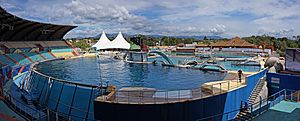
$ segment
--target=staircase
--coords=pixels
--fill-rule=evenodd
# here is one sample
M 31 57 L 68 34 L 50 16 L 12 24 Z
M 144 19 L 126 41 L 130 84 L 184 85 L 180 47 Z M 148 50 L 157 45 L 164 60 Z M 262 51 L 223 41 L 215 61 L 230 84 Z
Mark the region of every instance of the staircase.
M 248 100 L 249 102 L 248 106 L 249 105 L 250 106 L 255 104 L 256 103 L 256 99 L 260 96 L 259 95 L 263 89 L 263 87 L 265 84 L 265 77 L 261 79 L 260 79 L 258 83 L 255 87 L 250 96 Z M 250 107 L 242 109 L 241 110 L 237 115 L 234 120 L 237 121 L 248 121 L 252 119 L 252 114 L 251 116 L 250 109 L 251 111 Z
M 263 89 L 264 84 L 265 86 L 265 79 L 266 81 L 265 77 L 261 79 L 260 79 L 258 83 L 251 94 L 248 100 L 249 101 L 249 105 L 251 105 L 255 104 L 256 100 L 259 96 L 260 93 Z
M 250 121 L 252 118 L 251 112 L 250 114 L 249 111 L 251 109 L 247 108 L 244 108 L 246 109 L 242 109 L 238 114 L 234 120 L 235 121 Z

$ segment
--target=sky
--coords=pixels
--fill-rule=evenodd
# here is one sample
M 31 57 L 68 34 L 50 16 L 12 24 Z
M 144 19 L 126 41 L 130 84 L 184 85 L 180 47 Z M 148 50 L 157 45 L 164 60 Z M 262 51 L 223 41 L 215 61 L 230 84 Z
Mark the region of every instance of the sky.
M 92 37 L 97 35 L 104 31 L 109 34 L 116 33 L 120 31 L 127 34 L 163 35 L 168 36 L 212 36 L 231 37 L 238 36 L 242 37 L 254 35 L 262 35 L 264 34 L 277 37 L 290 37 L 294 35 L 300 35 L 300 0 L 0 0 L 0 5 L 8 11 L 13 14 L 26 19 L 42 22 L 59 24 L 76 25 L 78 27 L 67 34 L 64 38 L 77 37 Z

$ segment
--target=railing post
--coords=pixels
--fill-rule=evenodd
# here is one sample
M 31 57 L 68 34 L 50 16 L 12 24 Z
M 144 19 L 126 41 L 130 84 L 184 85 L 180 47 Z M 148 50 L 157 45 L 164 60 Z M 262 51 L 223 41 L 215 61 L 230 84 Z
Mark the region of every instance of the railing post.
M 299 95 L 300 93 L 299 92 L 295 92 L 297 93 L 297 103 L 299 100 Z
M 180 91 L 179 89 L 178 94 L 179 102 L 181 100 Z
M 143 99 L 142 95 L 143 97 L 142 92 L 141 90 L 140 93 L 139 97 L 140 101 L 139 104 L 142 104 L 142 100 Z
M 261 114 L 261 99 L 262 101 L 261 96 L 258 97 L 260 97 L 259 106 L 259 114 Z
M 50 121 L 50 113 L 48 107 L 47 110 L 47 121 Z
M 286 91 L 286 90 L 284 90 L 284 100 L 286 100 L 286 94 L 287 96 Z
M 226 113 L 226 121 L 230 120 L 229 119 L 228 113 Z
M 253 105 L 251 105 L 250 107 L 251 117 L 252 115 L 253 109 Z
M 230 89 L 230 79 L 228 82 L 228 91 L 227 89 L 228 93 Z
M 56 121 L 59 121 L 58 117 L 58 113 L 56 111 L 55 113 Z
M 128 93 L 127 98 L 127 102 L 129 105 L 129 91 L 127 91 L 127 95 Z
M 213 96 L 214 94 L 213 87 L 213 83 L 211 86 L 212 94 Z
M 220 93 L 222 93 L 221 85 L 222 85 L 220 82 Z

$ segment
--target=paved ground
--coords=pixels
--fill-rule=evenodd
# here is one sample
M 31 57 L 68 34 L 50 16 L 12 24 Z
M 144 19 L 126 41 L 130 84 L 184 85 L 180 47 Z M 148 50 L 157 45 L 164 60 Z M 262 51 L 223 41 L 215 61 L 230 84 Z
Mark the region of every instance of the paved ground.
M 8 107 L 4 102 L 0 100 L 0 121 L 11 120 L 17 119 L 17 120 L 21 121 L 25 121 L 25 119 L 24 119 L 17 114 Z
M 300 102 L 295 102 L 281 101 L 281 102 L 277 104 L 273 107 L 269 109 L 269 110 L 265 112 L 261 115 L 253 119 L 253 121 L 300 121 Z

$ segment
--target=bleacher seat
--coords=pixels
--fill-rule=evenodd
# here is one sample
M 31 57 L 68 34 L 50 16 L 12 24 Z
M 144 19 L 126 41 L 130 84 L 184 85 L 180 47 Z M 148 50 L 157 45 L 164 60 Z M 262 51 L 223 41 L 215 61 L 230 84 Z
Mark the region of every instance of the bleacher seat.
M 41 56 L 35 53 L 31 53 L 33 52 L 29 53 L 23 53 L 30 58 L 32 60 L 36 62 L 44 60 Z
M 8 59 L 3 55 L 0 55 L 0 60 L 2 64 L 6 65 L 10 65 L 11 66 L 15 65 L 15 63 Z
M 18 62 L 20 63 L 18 64 L 25 65 L 32 63 L 22 55 L 20 54 L 7 54 L 7 55 Z
M 54 59 L 54 58 L 50 53 L 46 52 L 39 52 L 47 59 Z
M 64 48 L 60 49 L 52 49 L 52 52 L 56 53 L 65 52 L 73 52 L 73 49 L 71 48 Z

